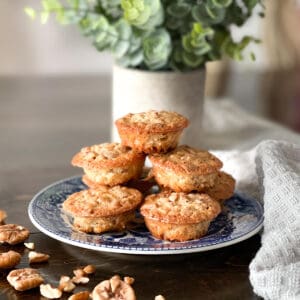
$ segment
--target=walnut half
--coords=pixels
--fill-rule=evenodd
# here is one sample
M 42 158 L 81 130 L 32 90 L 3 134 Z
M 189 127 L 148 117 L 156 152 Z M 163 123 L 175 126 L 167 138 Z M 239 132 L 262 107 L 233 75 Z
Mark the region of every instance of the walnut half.
M 98 284 L 94 289 L 92 293 L 92 299 L 95 300 L 112 300 L 117 299 L 136 300 L 136 298 L 135 293 L 133 289 L 130 285 L 123 281 L 121 279 L 118 275 L 114 276 L 108 280 L 103 281 Z

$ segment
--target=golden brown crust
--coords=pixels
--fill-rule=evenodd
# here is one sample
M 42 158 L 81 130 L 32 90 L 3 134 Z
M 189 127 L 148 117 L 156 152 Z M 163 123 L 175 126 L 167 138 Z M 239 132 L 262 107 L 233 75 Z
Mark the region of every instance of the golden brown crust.
M 186 192 L 186 193 L 194 191 L 202 192 L 214 185 L 218 175 L 218 171 L 222 166 L 222 162 L 208 151 L 198 150 L 185 145 L 183 145 L 168 153 L 162 154 L 153 154 L 149 156 L 153 166 L 152 171 L 156 181 L 160 186 L 179 192 Z
M 182 145 L 170 152 L 163 154 L 154 154 L 149 156 L 154 168 L 157 166 L 170 169 L 175 172 L 178 172 L 186 174 L 190 174 L 201 175 L 213 173 L 218 171 L 223 165 L 221 161 L 216 157 L 212 154 L 207 151 L 202 150 L 193 148 L 186 145 Z
M 185 241 L 199 238 L 204 236 L 207 232 L 211 221 L 205 221 L 193 224 L 175 224 L 159 222 L 159 221 L 147 218 L 145 218 L 145 222 L 147 227 L 153 236 L 159 239 L 174 241 Z
M 96 188 L 99 186 L 106 185 L 113 186 L 126 183 L 130 180 L 139 178 L 143 168 L 144 163 L 144 159 L 140 160 L 136 160 L 127 166 L 105 169 L 106 168 L 100 169 L 100 168 L 96 170 L 92 169 L 85 168 L 84 170 L 86 174 L 83 177 L 83 182 L 92 188 Z
M 110 187 L 102 186 L 96 190 L 91 189 L 78 192 L 71 195 L 67 198 L 63 204 L 63 209 L 67 212 L 74 216 L 79 217 L 85 217 L 92 218 L 114 216 L 126 212 L 130 211 L 134 209 L 141 203 L 142 199 L 142 194 L 138 190 L 121 186 Z
M 7 277 L 8 282 L 17 290 L 19 291 L 23 291 L 31 289 L 37 287 L 44 282 L 44 280 L 36 269 L 28 268 L 23 268 L 25 269 L 20 269 L 14 270 L 9 273 Z
M 140 209 L 141 213 L 145 218 L 154 220 L 165 223 L 180 224 L 193 224 L 205 221 L 210 221 L 216 217 L 220 213 L 221 209 L 219 203 L 207 195 L 206 194 L 192 193 L 188 194 L 164 191 L 160 193 L 147 196 Z
M 143 152 L 147 154 L 156 153 L 164 153 L 171 150 L 176 148 L 180 136 L 182 131 L 173 132 L 165 133 L 151 133 L 153 134 L 145 133 L 141 133 L 137 134 L 133 132 L 121 132 L 120 130 L 119 134 L 123 145 L 131 147 L 139 152 Z
M 22 226 L 15 224 L 7 224 L 5 225 L 1 225 L 0 228 L 0 243 L 7 243 L 11 245 L 14 245 L 23 242 L 28 238 L 30 233 L 29 230 Z
M 214 186 L 206 190 L 205 192 L 213 198 L 218 201 L 223 201 L 230 198 L 234 194 L 235 184 L 235 179 L 230 175 L 224 172 L 219 172 L 218 175 L 217 179 L 215 182 Z
M 153 172 L 155 179 L 159 185 L 161 187 L 165 190 L 172 190 L 176 192 L 183 192 L 188 193 L 194 191 L 200 192 L 204 192 L 208 188 L 213 186 L 217 177 L 218 173 L 217 172 L 209 174 L 201 175 L 196 175 L 190 174 L 190 175 L 178 172 L 177 173 L 167 168 L 162 168 L 157 166 L 153 168 Z
M 95 145 L 87 147 L 82 148 L 80 152 L 75 155 L 72 160 L 72 165 L 85 168 L 94 170 L 101 169 L 108 169 L 120 167 L 126 167 L 130 165 L 142 161 L 143 163 L 145 158 L 144 154 L 136 152 L 133 150 L 118 143 L 102 143 L 104 144 Z
M 175 112 L 163 111 L 158 111 L 152 110 L 145 112 L 132 114 L 130 113 L 119 119 L 115 123 L 119 131 L 125 132 L 146 133 L 164 133 L 180 131 L 187 127 L 189 123 L 187 119 L 183 116 Z
M 143 152 L 148 154 L 153 153 L 163 153 L 173 149 L 177 146 L 179 138 L 184 128 L 188 126 L 188 120 L 184 117 L 174 112 L 160 111 L 150 111 L 146 112 L 134 114 L 129 114 L 117 120 L 116 124 L 122 143 L 122 145 L 130 147 L 139 152 Z
M 135 216 L 135 211 L 131 211 L 120 214 L 108 217 L 89 218 L 85 217 L 74 217 L 73 226 L 74 229 L 82 232 L 89 233 L 97 233 L 97 234 L 109 231 L 121 231 L 125 230 L 128 223 L 134 220 Z

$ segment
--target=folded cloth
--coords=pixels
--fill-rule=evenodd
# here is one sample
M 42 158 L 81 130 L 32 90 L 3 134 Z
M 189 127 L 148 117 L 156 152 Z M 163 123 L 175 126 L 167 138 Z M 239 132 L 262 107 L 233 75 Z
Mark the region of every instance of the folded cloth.
M 256 166 L 260 190 L 264 205 L 264 227 L 262 237 L 262 245 L 250 265 L 250 280 L 256 293 L 266 299 L 278 299 L 282 300 L 287 299 L 300 299 L 300 145 L 296 145 L 284 142 L 272 141 L 262 142 L 257 148 L 256 155 Z
M 250 265 L 250 281 L 256 293 L 266 299 L 278 300 L 290 299 L 300 299 L 300 136 L 285 128 L 278 125 L 248 114 L 229 101 L 216 102 L 208 101 L 206 105 L 206 113 L 204 119 L 204 128 L 203 139 L 206 143 L 205 147 L 212 149 L 225 149 L 230 151 L 213 151 L 224 163 L 224 170 L 234 176 L 237 181 L 237 190 L 252 196 L 259 200 L 264 206 L 264 226 L 262 234 L 262 245 Z

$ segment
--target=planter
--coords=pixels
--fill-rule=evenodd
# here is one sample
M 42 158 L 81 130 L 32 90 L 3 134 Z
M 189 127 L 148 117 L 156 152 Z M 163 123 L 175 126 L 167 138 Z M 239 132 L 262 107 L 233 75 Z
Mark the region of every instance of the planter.
M 200 145 L 200 140 L 202 121 L 204 98 L 205 70 L 192 71 L 183 73 L 177 72 L 154 72 L 123 68 L 115 65 L 113 71 L 113 93 L 112 116 L 113 122 L 120 117 L 130 112 L 133 113 L 145 111 L 153 109 L 156 110 L 164 110 L 175 111 L 187 117 L 190 121 L 190 126 L 185 130 L 180 142 L 197 147 Z M 113 123 L 111 136 L 113 141 L 119 141 L 117 131 Z

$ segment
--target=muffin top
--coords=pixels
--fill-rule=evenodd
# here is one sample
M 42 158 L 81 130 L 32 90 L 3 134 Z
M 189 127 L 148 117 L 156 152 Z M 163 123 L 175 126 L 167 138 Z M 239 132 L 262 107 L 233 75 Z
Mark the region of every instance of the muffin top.
M 135 113 L 136 114 L 130 113 L 119 119 L 115 123 L 118 129 L 118 130 L 132 132 L 155 133 L 163 133 L 172 132 L 176 131 L 181 130 L 187 127 L 189 123 L 187 118 L 175 112 L 163 111 L 158 111 L 152 110 L 147 112 Z
M 141 203 L 142 199 L 142 194 L 138 190 L 121 186 L 115 186 L 110 188 L 105 186 L 101 187 L 102 188 L 85 190 L 73 194 L 68 197 L 63 204 L 63 209 L 67 212 L 74 216 L 79 217 L 89 217 L 87 218 L 105 217 L 118 215 L 134 209 Z
M 102 143 L 102 144 L 85 147 L 81 149 L 81 151 L 74 156 L 71 161 L 72 165 L 85 168 L 91 168 L 95 169 L 100 168 L 122 167 L 132 163 L 137 159 L 144 159 L 144 154 L 135 152 L 135 151 L 128 147 L 123 146 L 118 143 Z
M 212 154 L 207 151 L 197 149 L 190 147 L 186 145 L 181 145 L 172 151 L 164 154 L 154 154 L 149 156 L 154 168 L 155 167 L 161 167 L 170 169 L 176 172 L 183 172 L 187 174 L 194 173 L 206 174 L 213 173 L 219 170 L 223 165 L 221 161 L 216 157 Z
M 147 218 L 153 219 L 164 223 L 181 224 L 192 224 L 204 221 L 209 221 L 215 218 L 220 213 L 221 209 L 219 203 L 206 194 L 192 193 L 187 194 L 185 193 L 178 193 L 169 191 L 165 191 L 158 194 L 153 194 L 146 197 L 145 201 L 140 210 L 142 215 Z

